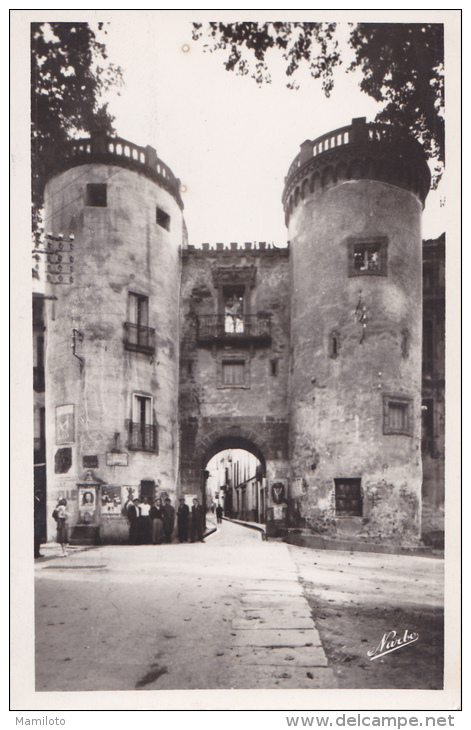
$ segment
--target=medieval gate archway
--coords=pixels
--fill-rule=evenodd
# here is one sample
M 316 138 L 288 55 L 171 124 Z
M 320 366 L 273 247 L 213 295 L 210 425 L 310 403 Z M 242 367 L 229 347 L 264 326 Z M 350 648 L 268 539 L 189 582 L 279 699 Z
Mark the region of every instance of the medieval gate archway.
M 251 453 L 260 461 L 267 520 L 267 531 L 272 532 L 270 525 L 274 519 L 274 506 L 272 496 L 272 485 L 282 483 L 285 487 L 285 494 L 288 495 L 289 462 L 288 445 L 288 423 L 276 419 L 264 418 L 260 419 L 237 417 L 228 418 L 220 417 L 202 419 L 194 418 L 181 423 L 181 457 L 180 482 L 182 493 L 197 494 L 203 502 L 205 493 L 206 467 L 210 459 L 218 453 L 227 449 L 242 449 Z

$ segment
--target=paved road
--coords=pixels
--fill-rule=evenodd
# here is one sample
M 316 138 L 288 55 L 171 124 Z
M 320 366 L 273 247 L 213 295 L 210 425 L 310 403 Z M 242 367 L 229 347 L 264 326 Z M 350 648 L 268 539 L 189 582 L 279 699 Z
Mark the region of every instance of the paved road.
M 401 604 L 440 606 L 441 601 L 443 561 L 399 556 L 313 551 L 261 539 L 259 533 L 225 521 L 217 532 L 206 539 L 206 543 L 153 546 L 106 546 L 36 563 L 36 687 L 38 691 L 164 689 L 249 689 L 336 688 L 338 679 L 327 661 L 305 594 L 312 600 L 315 595 L 336 605 Z
M 37 564 L 36 607 L 36 687 L 37 691 L 154 689 L 303 688 L 336 687 L 336 681 L 327 661 L 288 546 L 282 543 L 262 541 L 259 533 L 224 521 L 218 532 L 207 538 L 205 543 L 152 546 L 106 546 Z

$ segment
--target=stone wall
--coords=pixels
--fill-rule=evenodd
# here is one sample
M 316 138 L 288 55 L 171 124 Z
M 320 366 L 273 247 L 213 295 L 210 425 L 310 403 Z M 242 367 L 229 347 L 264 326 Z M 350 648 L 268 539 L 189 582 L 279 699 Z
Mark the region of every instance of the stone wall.
M 289 312 L 288 249 L 236 247 L 191 249 L 183 252 L 181 302 L 180 429 L 181 445 L 181 482 L 183 490 L 191 492 L 201 488 L 201 473 L 210 457 L 224 448 L 243 448 L 255 454 L 262 462 L 268 479 L 281 478 L 288 479 L 288 447 L 289 441 L 287 391 L 289 352 Z M 239 277 L 250 276 L 250 283 L 247 287 L 246 305 L 253 317 L 271 315 L 270 338 L 261 341 L 251 334 L 232 337 L 226 333 L 204 340 L 198 339 L 198 318 L 218 313 L 220 294 L 218 286 L 219 274 L 234 270 L 230 277 L 235 283 Z M 226 386 L 220 376 L 221 364 L 229 357 L 245 363 L 245 381 L 240 387 Z

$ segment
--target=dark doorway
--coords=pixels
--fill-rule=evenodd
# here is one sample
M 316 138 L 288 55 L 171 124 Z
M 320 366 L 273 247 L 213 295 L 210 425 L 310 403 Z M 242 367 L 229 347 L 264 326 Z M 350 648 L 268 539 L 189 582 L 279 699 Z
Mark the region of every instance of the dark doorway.
M 155 498 L 155 480 L 142 480 L 140 484 L 141 500 L 147 498 L 150 505 Z

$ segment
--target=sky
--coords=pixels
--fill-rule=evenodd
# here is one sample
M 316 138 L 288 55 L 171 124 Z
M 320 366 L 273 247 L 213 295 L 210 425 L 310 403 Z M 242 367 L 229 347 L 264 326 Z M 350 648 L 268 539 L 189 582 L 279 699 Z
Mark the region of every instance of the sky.
M 298 90 L 286 89 L 286 78 L 279 54 L 273 53 L 270 63 L 273 84 L 260 86 L 250 77 L 240 77 L 224 69 L 222 53 L 204 53 L 203 40 L 192 41 L 192 15 L 184 11 L 154 11 L 108 11 L 90 17 L 90 21 L 110 19 L 106 40 L 109 60 L 123 69 L 124 85 L 119 96 L 114 93 L 107 98 L 118 135 L 142 146 L 151 144 L 187 190 L 182 195 L 190 244 L 264 241 L 280 246 L 286 245 L 287 235 L 281 201 L 285 175 L 302 142 L 351 123 L 352 118 L 364 116 L 371 122 L 380 107 L 358 88 L 359 76 L 339 71 L 331 98 L 326 99 L 319 83 L 306 74 Z M 446 227 L 444 202 L 446 185 L 445 178 L 436 192 L 430 192 L 423 218 L 423 238 L 439 236 Z

